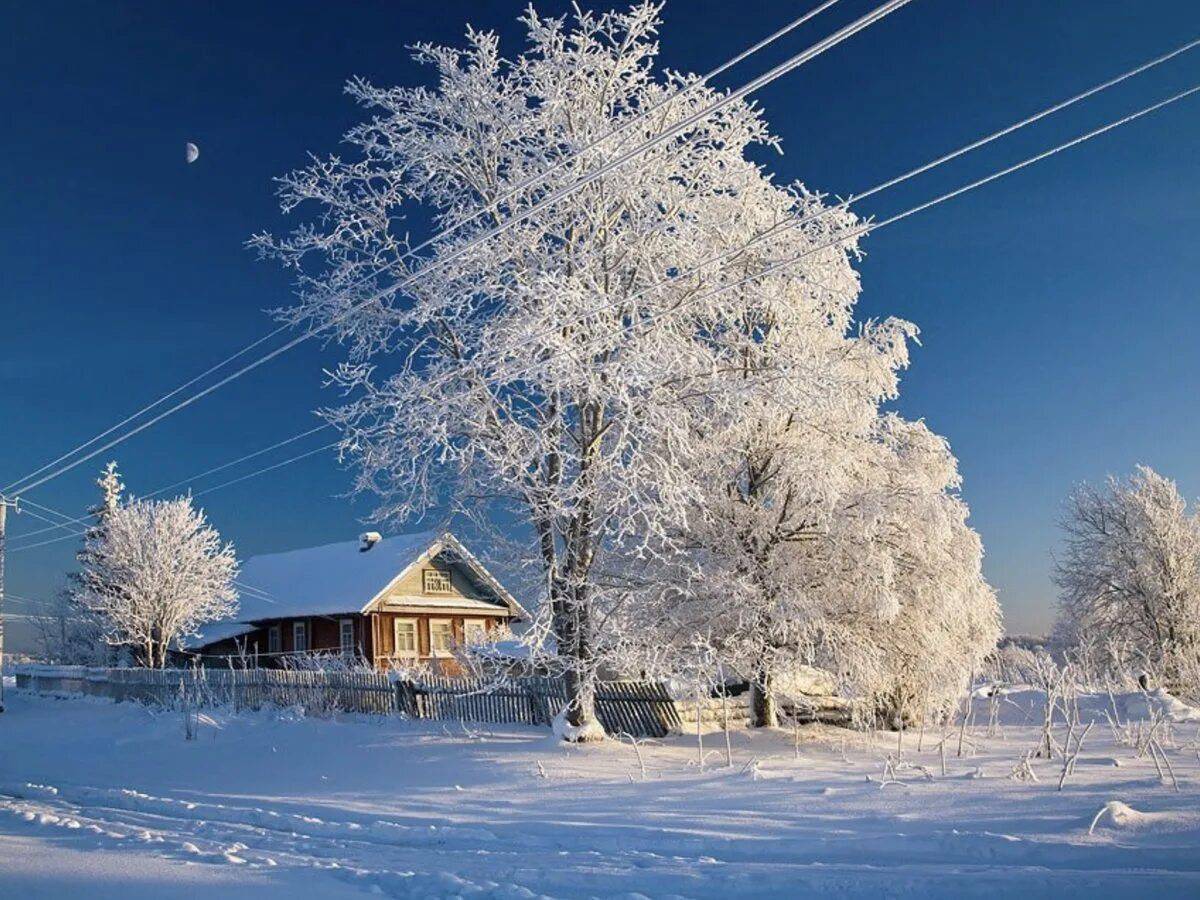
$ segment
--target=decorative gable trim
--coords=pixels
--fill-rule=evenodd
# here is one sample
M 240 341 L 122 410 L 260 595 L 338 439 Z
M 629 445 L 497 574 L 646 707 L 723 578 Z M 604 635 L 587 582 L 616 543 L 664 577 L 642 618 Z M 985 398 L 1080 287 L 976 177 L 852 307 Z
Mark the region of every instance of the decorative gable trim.
M 528 620 L 530 615 L 461 542 L 447 531 L 407 565 L 360 609 L 362 614 L 382 609 L 391 591 L 418 567 L 425 565 L 445 550 L 449 550 L 471 573 L 474 577 L 492 591 L 502 602 L 496 605 L 504 607 L 513 619 Z

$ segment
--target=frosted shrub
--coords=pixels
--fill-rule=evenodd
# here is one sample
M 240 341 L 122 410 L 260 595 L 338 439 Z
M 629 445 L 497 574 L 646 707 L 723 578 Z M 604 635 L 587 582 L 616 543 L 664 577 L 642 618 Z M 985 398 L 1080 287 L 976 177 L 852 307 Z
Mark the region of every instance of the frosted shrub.
M 1200 692 L 1200 539 L 1200 515 L 1190 511 L 1174 483 L 1143 465 L 1127 480 L 1110 479 L 1102 489 L 1083 484 L 1068 499 L 1062 522 L 1067 547 L 1055 571 L 1060 591 L 1060 633 L 1085 653 L 1096 647 L 1097 640 L 1118 642 L 1122 668 L 1133 658 L 1158 675 L 1175 691 Z

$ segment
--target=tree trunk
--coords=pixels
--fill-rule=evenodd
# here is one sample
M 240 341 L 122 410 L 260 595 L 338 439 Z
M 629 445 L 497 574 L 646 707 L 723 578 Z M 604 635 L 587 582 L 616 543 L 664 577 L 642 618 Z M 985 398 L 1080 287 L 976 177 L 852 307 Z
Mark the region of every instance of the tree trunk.
M 564 677 L 564 686 L 567 697 L 566 721 L 576 731 L 569 739 L 580 742 L 604 739 L 604 731 L 596 715 L 595 706 L 595 659 L 590 637 L 590 613 L 586 586 L 580 585 L 575 588 L 571 609 L 566 613 L 570 624 L 566 630 L 570 637 L 570 661 Z
M 594 502 L 590 494 L 593 467 L 598 448 L 601 410 L 597 404 L 589 403 L 582 406 L 579 440 L 582 449 L 577 480 L 582 495 L 575 514 L 564 530 L 563 572 L 566 577 L 562 592 L 565 603 L 558 630 L 559 654 L 568 660 L 564 683 L 568 701 L 565 719 L 572 729 L 563 737 L 576 742 L 603 740 L 605 733 L 596 715 L 595 704 L 596 660 L 592 634 L 590 574 L 597 542 Z
M 776 727 L 778 723 L 778 711 L 773 690 L 773 679 L 771 674 L 767 669 L 763 668 L 757 671 L 751 685 L 753 714 L 755 727 Z
M 602 739 L 603 733 L 595 713 L 595 683 L 593 678 L 573 667 L 564 674 L 564 685 L 568 703 L 566 713 L 566 720 L 574 728 L 585 730 L 575 740 L 583 741 Z M 595 737 L 590 735 L 599 732 Z

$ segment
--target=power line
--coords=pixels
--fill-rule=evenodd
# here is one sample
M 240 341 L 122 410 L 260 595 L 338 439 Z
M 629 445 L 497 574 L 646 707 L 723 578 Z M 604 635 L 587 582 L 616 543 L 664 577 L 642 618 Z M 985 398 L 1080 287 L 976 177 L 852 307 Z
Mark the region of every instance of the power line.
M 861 193 L 853 195 L 835 206 L 827 208 L 809 217 L 793 217 L 774 226 L 744 245 L 703 260 L 690 270 L 638 292 L 626 302 L 631 302 L 653 288 L 683 280 L 707 266 L 741 252 L 768 238 L 785 230 L 797 228 L 873 196 L 970 153 L 1138 75 L 1150 70 L 1200 45 L 1200 37 L 1150 60 L 1062 101 L 1058 102 L 1014 123 L 879 184 Z
M 940 195 L 876 223 L 868 223 L 857 230 L 828 243 L 776 263 L 757 273 L 747 276 L 737 282 L 715 289 L 712 294 L 722 293 L 767 276 L 790 266 L 810 254 L 879 230 L 1007 176 L 1125 125 L 1199 92 L 1199 84 L 1194 86 L 1074 138 L 1045 151 Z
M 7 486 L 4 490 L 11 492 L 16 487 L 47 470 L 100 440 L 190 387 L 283 332 L 290 327 L 285 323 L 175 388 L 152 403 L 138 410 L 97 435 Z
M 331 427 L 328 422 L 292 436 L 255 451 L 157 489 L 141 496 L 141 499 L 149 499 L 176 488 L 199 480 L 242 463 Z M 60 516 L 71 524 L 86 525 L 90 524 L 86 517 L 73 518 L 66 514 L 22 497 L 25 502 Z M 63 526 L 55 525 L 20 534 L 20 538 L 24 539 L 56 530 Z
M 330 443 L 266 467 L 230 480 L 198 492 L 192 495 L 198 497 L 259 476 L 266 473 L 289 465 L 320 453 L 337 447 L 341 440 Z
M 337 446 L 340 441 L 335 441 L 316 448 L 211 487 L 193 494 L 196 497 L 213 492 L 295 463 Z M 78 532 L 16 547 L 10 547 L 8 552 L 18 552 L 58 543 L 75 537 L 82 536 L 85 532 Z M 72 519 L 72 523 L 86 524 L 86 520 Z M 65 514 L 57 513 L 65 518 Z M 290 441 L 283 441 L 281 445 Z
M 41 521 L 50 523 L 51 527 L 45 530 L 53 531 L 58 530 L 66 530 L 71 532 L 71 537 L 75 535 L 71 528 L 65 524 L 59 523 L 26 507 L 23 512 Z
M 266 447 L 184 479 L 146 494 L 142 499 L 148 499 L 235 466 L 242 463 L 331 427 L 328 422 L 282 440 Z
M 23 497 L 20 497 L 24 507 L 22 511 L 33 517 L 49 524 L 49 528 L 39 529 L 34 532 L 21 535 L 21 537 L 28 537 L 32 535 L 58 530 L 71 530 L 69 526 L 77 521 L 69 516 L 56 510 Z M 64 519 L 66 523 L 60 523 L 36 512 L 29 507 L 35 507 Z
M 716 101 L 569 184 L 550 193 L 525 210 L 510 217 L 500 224 L 470 239 L 449 254 L 435 259 L 426 267 L 355 303 L 323 324 L 306 331 L 115 439 L 66 465 L 61 466 L 31 482 L 29 476 L 12 483 L 23 491 L 29 491 L 53 479 L 148 428 L 291 349 L 316 334 L 334 325 L 363 306 L 387 298 L 433 270 L 451 263 L 476 246 L 502 234 L 546 207 L 555 203 L 720 110 L 778 79 L 906 5 L 913 0 L 889 0 L 887 2 L 734 91 L 721 95 Z M 162 403 L 161 399 L 133 415 L 133 419 Z M 89 446 L 99 440 L 98 436 L 78 449 Z M 361 280 L 345 288 L 350 289 L 365 283 Z M 34 473 L 39 474 L 55 464 L 51 463 Z M 234 356 L 244 355 L 245 349 Z M 825 4 L 818 12 L 832 4 Z
M 824 208 L 806 216 L 792 215 L 745 243 L 706 258 L 682 273 L 666 278 L 639 290 L 629 297 L 595 307 L 566 324 L 581 325 L 589 318 L 634 302 L 655 289 L 683 281 L 710 266 L 736 256 L 773 235 L 809 224 L 939 167 L 1162 64 L 1200 46 L 1200 37 L 1070 97 L 1046 107 L 1031 115 L 857 194 L 836 205 Z M 715 293 L 705 292 L 684 301 L 674 309 L 641 321 L 656 321 L 668 312 L 677 312 Z M 556 336 L 564 326 L 563 322 L 552 327 L 521 338 L 523 345 L 540 337 Z M 861 229 L 808 252 L 825 249 L 866 234 L 871 228 Z M 574 352 L 579 348 L 569 347 L 546 355 L 537 361 L 540 366 L 552 359 Z M 444 375 L 445 380 L 451 380 L 457 373 L 449 372 Z M 622 327 L 621 332 L 630 330 L 636 323 Z
M 6 599 L 14 599 L 23 603 L 38 604 L 46 604 L 50 602 L 46 600 L 27 597 L 24 596 L 6 589 L 5 596 Z
M 761 272 L 748 276 L 737 282 L 691 298 L 688 303 L 735 288 L 783 269 L 814 253 L 860 237 L 991 182 L 1130 122 L 1195 93 L 1194 87 L 1162 101 L 1019 163 L 878 223 L 870 223 L 817 247 L 810 248 L 798 255 L 774 264 Z M 1199 45 L 1199 38 L 1176 49 L 996 132 L 855 196 L 851 201 L 869 196 L 982 146 L 1157 65 Z M 196 493 L 196 497 L 232 485 L 291 464 L 337 446 L 337 441 Z M 315 428 L 242 458 L 249 458 L 322 429 Z M 56 539 L 14 549 L 27 549 L 64 539 Z M 242 460 L 236 460 L 207 471 L 219 471 Z M 693 271 L 713 261 L 707 260 L 697 266 Z M 681 306 L 670 311 L 677 312 Z
M 839 0 L 827 0 L 817 7 L 791 21 L 765 38 L 706 74 L 696 82 L 673 93 L 628 121 L 589 142 L 577 151 L 560 160 L 548 169 L 528 177 L 464 220 L 434 235 L 406 252 L 397 260 L 359 279 L 344 289 L 353 290 L 408 259 L 414 258 L 422 250 L 468 225 L 526 189 L 539 184 L 568 165 L 570 161 L 623 133 L 667 105 L 707 83 L 834 5 Z M 289 325 L 285 323 L 146 406 L 92 438 L 7 486 L 8 490 L 34 477 L 107 436 L 286 330 Z

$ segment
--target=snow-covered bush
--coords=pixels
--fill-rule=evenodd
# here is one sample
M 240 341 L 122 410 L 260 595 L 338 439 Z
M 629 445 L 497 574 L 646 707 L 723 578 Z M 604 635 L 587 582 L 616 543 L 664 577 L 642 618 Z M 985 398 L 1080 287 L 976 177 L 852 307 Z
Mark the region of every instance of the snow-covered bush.
M 1094 648 L 1098 642 L 1113 642 L 1120 658 L 1111 663 L 1122 668 L 1140 664 L 1175 689 L 1194 693 L 1200 690 L 1200 515 L 1189 511 L 1174 482 L 1141 465 L 1128 480 L 1110 479 L 1102 489 L 1083 484 L 1070 497 L 1061 523 L 1065 534 L 1065 550 L 1056 567 L 1056 579 L 1060 592 L 1058 633 L 1073 647 Z
M 355 654 L 346 654 L 339 651 L 314 651 L 306 653 L 292 653 L 280 655 L 277 659 L 278 668 L 288 671 L 346 673 L 372 673 L 376 670 L 366 658 Z
M 954 492 L 958 483 L 957 467 L 944 443 L 918 425 L 911 426 L 919 437 L 901 453 L 910 463 L 902 469 L 912 479 L 898 492 L 907 511 L 896 519 L 895 591 L 900 600 L 896 614 L 888 620 L 860 620 L 882 659 L 873 679 L 864 685 L 885 721 L 911 721 L 948 714 L 996 644 L 1000 631 L 1000 614 L 997 598 L 982 574 L 982 545 L 978 534 L 967 525 L 968 508 Z
M 958 469 L 944 441 L 921 424 L 875 414 L 857 435 L 844 427 L 836 442 L 828 439 L 831 429 L 789 440 L 789 446 L 759 458 L 740 482 L 712 480 L 707 502 L 693 512 L 686 531 L 688 550 L 674 566 L 647 565 L 627 576 L 650 596 L 632 611 L 640 627 L 625 630 L 645 635 L 660 666 L 668 660 L 667 646 L 687 647 L 697 634 L 704 634 L 725 664 L 753 683 L 758 724 L 776 724 L 778 685 L 814 664 L 833 672 L 843 692 L 868 700 L 888 724 L 946 715 L 963 694 L 969 678 L 994 647 L 1000 629 L 997 599 L 981 574 L 982 550 L 978 535 L 966 525 L 967 508 L 957 495 Z M 754 492 L 743 488 L 756 478 L 764 484 Z

